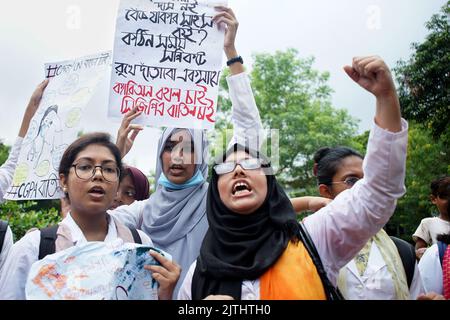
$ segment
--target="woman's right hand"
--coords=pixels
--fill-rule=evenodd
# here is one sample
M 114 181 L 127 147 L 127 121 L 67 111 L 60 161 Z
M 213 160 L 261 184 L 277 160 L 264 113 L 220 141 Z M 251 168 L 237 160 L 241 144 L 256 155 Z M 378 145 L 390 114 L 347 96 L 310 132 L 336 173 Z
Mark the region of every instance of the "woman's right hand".
M 232 9 L 222 6 L 218 6 L 214 8 L 220 12 L 214 16 L 213 20 L 220 28 L 222 25 L 226 25 L 225 31 L 224 46 L 224 51 L 228 60 L 238 57 L 238 53 L 235 46 L 235 42 L 238 28 L 239 24 L 234 13 Z M 236 75 L 245 72 L 243 65 L 240 63 L 234 63 L 229 66 L 231 75 Z
M 140 116 L 144 112 L 140 111 L 138 113 L 138 108 L 136 107 L 128 112 L 124 117 L 118 132 L 116 144 L 119 149 L 121 153 L 122 159 L 128 154 L 132 147 L 136 138 L 140 131 L 144 129 L 141 125 L 131 124 L 132 121 Z
M 224 46 L 224 51 L 227 56 L 228 60 L 237 56 L 237 52 L 235 46 L 235 41 L 239 24 L 234 13 L 232 9 L 222 6 L 218 6 L 214 8 L 220 12 L 214 16 L 213 20 L 219 27 L 224 24 L 226 25 L 225 33 Z

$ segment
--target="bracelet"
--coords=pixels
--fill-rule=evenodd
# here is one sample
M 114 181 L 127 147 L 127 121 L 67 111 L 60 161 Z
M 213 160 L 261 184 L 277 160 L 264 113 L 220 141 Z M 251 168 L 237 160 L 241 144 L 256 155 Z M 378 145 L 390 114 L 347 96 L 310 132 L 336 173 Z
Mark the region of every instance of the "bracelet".
M 233 64 L 237 62 L 240 62 L 242 64 L 244 63 L 243 58 L 240 56 L 236 56 L 238 57 L 235 57 L 227 61 L 227 66 L 231 66 Z

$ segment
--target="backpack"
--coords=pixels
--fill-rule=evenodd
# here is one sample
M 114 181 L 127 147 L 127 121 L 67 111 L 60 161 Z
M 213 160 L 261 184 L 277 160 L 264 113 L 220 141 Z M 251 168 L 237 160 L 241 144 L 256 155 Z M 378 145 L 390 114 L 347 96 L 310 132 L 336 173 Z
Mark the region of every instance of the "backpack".
M 324 268 L 320 257 L 315 246 L 315 245 L 306 229 L 304 227 L 302 222 L 300 225 L 299 237 L 305 247 L 311 258 L 315 266 L 322 281 L 327 299 L 328 300 L 345 300 L 342 294 L 337 287 L 333 286 L 328 277 Z
M 43 259 L 48 255 L 55 253 L 56 249 L 55 244 L 57 236 L 57 231 L 59 227 L 57 224 L 56 226 L 52 226 L 47 228 L 41 229 L 39 252 L 39 260 Z M 142 244 L 142 240 L 138 232 L 135 228 L 128 228 L 132 234 L 134 242 L 138 244 Z
M 0 255 L 3 248 L 4 241 L 8 227 L 8 222 L 1 220 L 0 221 Z
M 441 267 L 442 267 L 444 255 L 447 248 L 447 244 L 441 241 L 438 241 L 437 243 L 438 247 L 440 263 L 441 263 Z
M 410 288 L 414 276 L 416 261 L 416 257 L 415 248 L 409 243 L 401 239 L 392 236 L 390 237 L 396 246 L 402 261 L 403 266 L 405 271 L 407 280 L 408 288 Z

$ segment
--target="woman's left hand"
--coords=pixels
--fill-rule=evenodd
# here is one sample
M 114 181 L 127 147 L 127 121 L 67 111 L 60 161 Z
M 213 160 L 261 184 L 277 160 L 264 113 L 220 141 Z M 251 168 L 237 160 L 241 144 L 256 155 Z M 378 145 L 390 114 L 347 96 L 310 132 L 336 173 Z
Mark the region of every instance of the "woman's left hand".
M 167 259 L 160 254 L 154 251 L 150 251 L 150 255 L 162 265 L 158 266 L 152 265 L 144 266 L 144 268 L 152 273 L 152 277 L 159 283 L 159 287 L 158 294 L 159 300 L 171 300 L 172 298 L 173 292 L 181 273 L 181 267 L 174 262 Z

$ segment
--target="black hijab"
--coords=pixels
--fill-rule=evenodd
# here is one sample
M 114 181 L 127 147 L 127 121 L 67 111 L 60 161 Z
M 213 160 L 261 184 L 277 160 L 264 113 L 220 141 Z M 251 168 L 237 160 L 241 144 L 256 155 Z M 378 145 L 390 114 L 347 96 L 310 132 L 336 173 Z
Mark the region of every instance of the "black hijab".
M 299 225 L 296 219 L 296 215 L 289 199 L 273 175 L 271 169 L 264 168 L 267 180 L 267 195 L 263 205 L 250 215 L 242 215 L 229 210 L 221 201 L 218 189 L 218 182 L 219 176 L 213 171 L 211 182 L 208 190 L 206 210 L 209 224 L 209 228 L 202 244 L 192 282 L 192 299 L 197 300 L 202 299 L 210 295 L 230 295 L 237 300 L 241 300 L 241 288 L 243 280 L 255 280 L 264 274 L 266 270 L 274 264 L 284 251 L 291 239 L 295 239 L 299 233 Z M 230 154 L 241 150 L 255 158 L 259 158 L 268 163 L 259 153 L 236 144 L 223 156 L 223 162 Z

